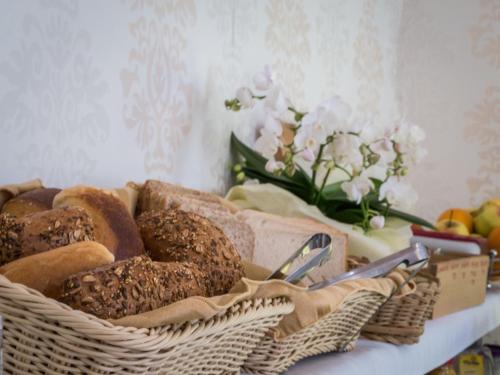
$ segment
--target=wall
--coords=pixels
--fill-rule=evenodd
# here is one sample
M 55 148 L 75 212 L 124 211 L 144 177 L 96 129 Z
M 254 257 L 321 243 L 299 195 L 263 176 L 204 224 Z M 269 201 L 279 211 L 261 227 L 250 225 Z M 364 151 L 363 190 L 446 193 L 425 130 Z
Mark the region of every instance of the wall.
M 305 108 L 336 92 L 345 97 L 359 112 L 376 113 L 382 122 L 403 116 L 425 128 L 428 134 L 429 157 L 412 175 L 421 197 L 417 211 L 430 219 L 444 206 L 474 204 L 491 195 L 500 195 L 499 88 L 500 46 L 498 1 L 484 1 L 310 0 L 306 1 L 290 0 L 120 0 L 98 1 L 0 0 L 0 112 L 0 184 L 41 176 L 47 185 L 65 186 L 82 182 L 106 186 L 119 185 L 130 179 L 161 178 L 195 187 L 223 193 L 229 182 L 228 139 L 231 130 L 245 134 L 244 118 L 224 110 L 223 102 L 268 62 L 288 87 L 297 104 Z

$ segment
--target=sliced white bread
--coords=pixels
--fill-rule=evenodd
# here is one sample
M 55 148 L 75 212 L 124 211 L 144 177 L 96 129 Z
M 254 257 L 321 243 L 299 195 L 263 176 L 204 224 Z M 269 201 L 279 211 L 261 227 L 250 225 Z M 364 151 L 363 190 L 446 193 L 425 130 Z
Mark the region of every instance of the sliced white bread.
M 306 284 L 323 280 L 342 274 L 346 271 L 347 235 L 327 225 L 310 219 L 300 218 L 289 218 L 252 210 L 242 210 L 236 216 L 248 223 L 255 233 L 255 248 L 253 254 L 252 262 L 258 265 L 274 270 L 278 267 L 285 261 L 313 235 L 317 233 L 325 233 L 331 236 L 333 247 L 333 254 L 331 260 L 323 266 L 310 274 L 312 280 L 305 280 Z

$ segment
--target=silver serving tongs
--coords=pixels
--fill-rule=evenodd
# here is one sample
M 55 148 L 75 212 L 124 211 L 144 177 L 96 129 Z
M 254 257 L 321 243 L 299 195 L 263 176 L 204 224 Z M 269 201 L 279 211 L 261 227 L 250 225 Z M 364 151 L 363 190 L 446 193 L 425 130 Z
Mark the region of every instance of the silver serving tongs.
M 266 279 L 282 279 L 291 283 L 295 283 L 299 281 L 315 268 L 320 267 L 331 258 L 333 250 L 331 238 L 328 234 L 323 233 L 319 233 L 314 235 Z M 294 270 L 292 270 L 293 263 L 298 263 Z
M 420 265 L 419 269 L 423 267 L 427 262 L 430 256 L 426 247 L 418 241 L 408 248 L 374 262 L 350 271 L 331 279 L 322 281 L 309 286 L 309 290 L 314 290 L 319 289 L 333 285 L 343 281 L 364 278 L 372 278 L 385 276 L 401 264 L 404 264 L 408 267 L 416 265 Z

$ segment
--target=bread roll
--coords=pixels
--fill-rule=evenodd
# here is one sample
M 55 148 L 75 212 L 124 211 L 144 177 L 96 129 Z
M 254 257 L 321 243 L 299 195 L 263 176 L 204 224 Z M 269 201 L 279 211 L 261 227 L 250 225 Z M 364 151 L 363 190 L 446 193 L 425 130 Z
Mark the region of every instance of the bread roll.
M 97 267 L 106 265 L 114 262 L 114 256 L 101 244 L 91 241 L 77 243 L 54 249 L 41 253 L 22 258 L 0 267 L 0 273 L 13 282 L 22 284 L 39 291 L 49 298 L 60 298 L 63 290 L 63 282 L 70 276 L 83 271 L 87 271 Z
M 272 270 L 276 269 L 310 238 L 313 235 L 317 233 L 324 233 L 329 234 L 332 240 L 333 250 L 333 254 L 330 261 L 325 264 L 320 268 L 315 270 L 310 273 L 310 279 L 316 282 L 342 274 L 346 271 L 347 235 L 325 224 L 309 219 L 284 217 L 272 214 L 251 210 L 242 210 L 237 216 L 251 226 L 256 236 L 256 245 L 252 262 Z
M 127 315 L 131 315 L 145 312 L 156 309 L 191 296 L 205 295 L 204 277 L 196 265 L 185 263 L 163 263 L 153 262 L 146 256 L 139 256 L 86 272 L 82 272 L 69 278 L 64 283 L 64 293 L 60 300 L 72 307 L 94 315 L 103 319 L 117 319 Z
M 192 262 L 198 265 L 209 276 L 209 283 L 208 296 L 217 295 L 227 293 L 232 287 L 243 275 L 243 270 L 240 257 L 235 248 L 220 229 L 215 226 L 208 220 L 196 214 L 176 209 L 171 210 L 151 211 L 141 214 L 137 219 L 137 223 L 148 253 L 153 260 L 163 262 Z
M 18 218 L 13 217 L 9 214 L 0 214 L 0 266 L 8 262 L 27 256 L 43 252 L 77 242 L 84 241 L 90 241 L 95 239 L 93 224 L 91 219 L 84 209 L 79 207 L 72 207 L 49 210 L 31 214 Z
M 21 217 L 33 213 L 49 210 L 52 208 L 53 198 L 62 190 L 55 188 L 39 188 L 21 194 L 16 197 L 11 199 L 4 204 L 1 211 L 3 213 L 8 213 L 16 217 Z
M 116 261 L 121 260 L 144 254 L 144 246 L 142 242 L 137 228 L 133 219 L 124 203 L 114 195 L 95 188 L 80 186 L 61 191 L 55 198 L 53 204 L 54 207 L 67 207 L 76 206 L 83 207 L 88 213 L 94 222 L 95 240 L 103 245 L 114 254 Z
M 231 203 L 218 196 L 204 192 L 188 189 L 163 182 L 152 180 L 148 180 L 140 189 L 137 210 L 138 213 L 145 212 L 151 210 L 178 208 L 187 212 L 192 212 L 208 219 L 214 224 L 220 228 L 237 249 L 242 258 L 248 260 L 252 260 L 255 243 L 255 237 L 253 232 L 249 225 L 248 225 L 233 214 L 237 211 Z

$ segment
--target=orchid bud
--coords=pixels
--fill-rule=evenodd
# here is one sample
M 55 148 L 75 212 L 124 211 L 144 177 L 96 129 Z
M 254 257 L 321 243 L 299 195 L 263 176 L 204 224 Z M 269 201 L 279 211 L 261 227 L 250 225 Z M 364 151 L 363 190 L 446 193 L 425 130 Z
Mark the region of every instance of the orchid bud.
M 235 164 L 233 167 L 233 171 L 236 173 L 238 173 L 242 171 L 242 167 L 241 164 Z
M 382 229 L 385 225 L 385 220 L 384 216 L 379 215 L 372 217 L 370 220 L 370 227 L 374 229 Z
M 312 150 L 308 148 L 306 148 L 302 151 L 301 155 L 304 160 L 307 161 L 312 162 L 313 160 L 314 162 L 315 156 Z
M 244 181 L 246 177 L 244 172 L 239 172 L 236 176 L 236 180 L 239 184 L 240 183 Z

